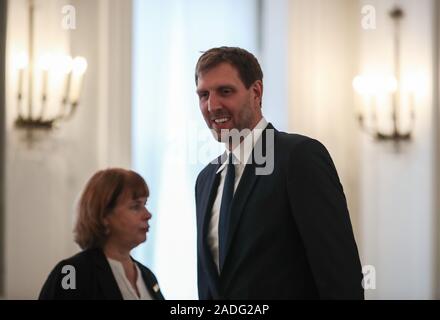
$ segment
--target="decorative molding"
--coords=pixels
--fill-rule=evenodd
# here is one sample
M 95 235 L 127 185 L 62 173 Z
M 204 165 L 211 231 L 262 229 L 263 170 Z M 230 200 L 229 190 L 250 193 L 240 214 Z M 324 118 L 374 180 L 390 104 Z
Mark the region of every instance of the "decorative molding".
M 435 271 L 434 277 L 436 285 L 434 295 L 434 299 L 440 299 L 440 217 L 440 43 L 439 39 L 440 35 L 440 5 L 437 1 L 433 1 L 434 10 L 433 11 L 433 93 L 433 119 L 434 137 L 433 141 L 434 155 L 434 181 L 433 190 L 435 226 L 436 229 L 434 233 L 436 236 L 434 248 L 435 248 L 434 256 L 435 260 L 434 273 Z
M 4 295 L 5 289 L 5 249 L 4 251 L 5 243 L 5 187 L 5 126 L 6 94 L 5 90 L 6 60 L 6 34 L 7 4 L 7 0 L 0 0 L 0 297 Z
M 116 166 L 131 167 L 131 145 L 132 71 L 132 0 L 99 0 L 99 64 L 98 107 L 99 111 L 98 116 L 98 162 L 100 167 Z

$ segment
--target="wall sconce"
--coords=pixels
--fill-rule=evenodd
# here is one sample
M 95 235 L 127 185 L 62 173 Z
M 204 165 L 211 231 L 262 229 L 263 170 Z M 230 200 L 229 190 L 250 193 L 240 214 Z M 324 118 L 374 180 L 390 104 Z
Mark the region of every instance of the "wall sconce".
M 358 118 L 359 123 L 362 129 L 373 136 L 378 140 L 383 141 L 407 141 L 411 139 L 411 135 L 414 127 L 415 118 L 414 107 L 414 93 L 412 89 L 403 90 L 400 68 L 401 63 L 400 58 L 400 22 L 404 15 L 402 9 L 395 7 L 389 13 L 394 25 L 394 46 L 393 50 L 394 62 L 394 75 L 369 75 L 365 74 L 356 76 L 353 81 L 354 90 L 364 99 L 365 108 L 359 111 Z M 379 122 L 384 123 L 383 119 L 393 128 L 387 132 L 380 128 Z M 379 108 L 391 102 L 389 113 L 385 113 L 384 110 Z M 405 116 L 409 119 L 409 123 L 404 129 L 402 123 Z M 380 96 L 389 98 L 381 100 L 382 104 L 379 103 Z M 406 108 L 402 108 L 405 103 Z
M 23 52 L 15 57 L 15 69 L 17 73 L 18 84 L 17 89 L 17 117 L 15 121 L 15 126 L 20 129 L 26 129 L 30 136 L 32 130 L 37 129 L 50 130 L 60 121 L 68 120 L 74 113 L 79 103 L 79 98 L 81 93 L 84 75 L 87 68 L 87 62 L 85 58 L 76 56 L 73 60 L 69 55 L 57 55 L 50 53 L 46 53 L 40 56 L 36 65 L 34 55 L 34 31 L 35 7 L 34 0 L 28 0 L 29 25 L 28 46 L 28 53 Z M 49 80 L 56 74 L 62 73 L 61 80 L 63 83 L 63 94 L 60 102 L 59 109 L 56 115 L 47 116 L 47 106 L 48 98 L 51 94 L 56 96 L 56 92 L 50 91 Z M 25 76 L 27 79 L 27 111 L 24 110 L 24 92 Z M 40 90 L 36 90 L 35 79 L 41 80 L 40 85 Z M 38 98 L 39 103 L 35 103 L 34 99 L 34 92 Z

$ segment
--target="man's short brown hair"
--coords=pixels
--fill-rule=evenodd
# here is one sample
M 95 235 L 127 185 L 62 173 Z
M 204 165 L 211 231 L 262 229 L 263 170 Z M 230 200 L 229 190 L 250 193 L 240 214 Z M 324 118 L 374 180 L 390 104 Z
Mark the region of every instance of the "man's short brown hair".
M 131 196 L 133 200 L 142 197 L 148 197 L 149 191 L 146 182 L 140 175 L 133 171 L 119 168 L 112 168 L 99 171 L 93 175 L 87 183 L 79 201 L 76 224 L 74 229 L 75 241 L 82 249 L 101 247 L 105 244 L 107 237 L 106 227 L 104 223 L 104 218 L 108 216 L 116 206 L 119 199 L 123 196 Z
M 228 63 L 234 67 L 238 72 L 240 78 L 247 90 L 255 81 L 263 79 L 263 73 L 259 63 L 255 56 L 249 52 L 241 48 L 235 47 L 230 47 L 222 46 L 224 47 L 213 48 L 203 53 L 200 57 L 196 65 L 195 74 L 195 78 L 196 86 L 198 83 L 198 78 L 200 74 L 213 68 L 222 63 Z

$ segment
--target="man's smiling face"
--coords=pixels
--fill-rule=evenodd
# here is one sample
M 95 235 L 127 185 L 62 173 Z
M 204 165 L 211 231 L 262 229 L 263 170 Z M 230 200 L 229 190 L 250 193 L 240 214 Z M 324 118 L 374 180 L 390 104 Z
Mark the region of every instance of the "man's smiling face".
M 225 132 L 234 129 L 240 130 L 247 129 L 253 129 L 262 117 L 261 110 L 262 82 L 258 79 L 247 89 L 241 80 L 237 71 L 230 63 L 221 63 L 220 64 L 198 75 L 197 92 L 199 99 L 199 105 L 204 118 L 209 128 L 214 130 L 218 141 L 225 142 Z

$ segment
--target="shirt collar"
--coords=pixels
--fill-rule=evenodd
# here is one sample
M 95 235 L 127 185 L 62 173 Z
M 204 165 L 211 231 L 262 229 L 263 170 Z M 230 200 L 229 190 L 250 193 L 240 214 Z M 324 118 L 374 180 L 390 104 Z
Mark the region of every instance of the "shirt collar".
M 263 117 L 257 124 L 251 132 L 251 133 L 246 136 L 241 143 L 232 150 L 232 160 L 234 164 L 238 164 L 245 165 L 250 157 L 252 151 L 256 143 L 260 137 L 264 129 L 267 127 L 268 123 L 266 119 Z M 227 165 L 229 156 L 231 152 L 229 149 L 225 148 L 225 152 L 222 158 L 226 160 L 221 164 L 221 165 L 216 172 L 216 174 L 220 173 Z

